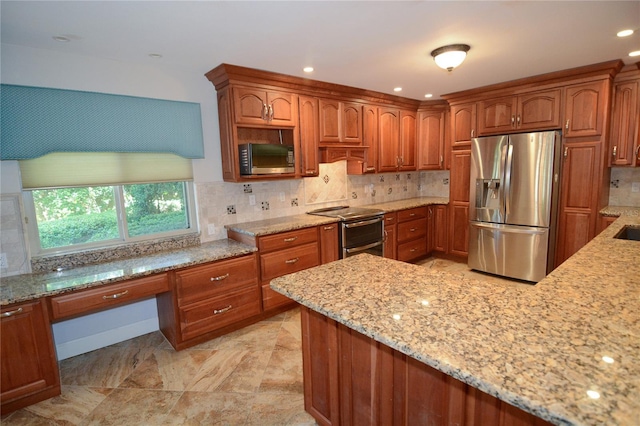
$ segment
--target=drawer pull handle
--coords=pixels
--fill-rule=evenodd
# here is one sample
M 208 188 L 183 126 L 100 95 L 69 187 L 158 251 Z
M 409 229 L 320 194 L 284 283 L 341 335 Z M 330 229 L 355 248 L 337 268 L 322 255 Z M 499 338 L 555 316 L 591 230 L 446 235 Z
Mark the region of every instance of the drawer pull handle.
M 290 259 L 285 261 L 286 264 L 294 264 L 298 262 L 299 260 L 299 259 L 297 256 L 296 258 Z
M 229 277 L 229 273 L 226 273 L 226 274 L 219 276 L 215 277 L 211 277 L 210 280 L 211 281 L 221 281 Z
M 232 309 L 232 305 L 228 305 L 227 307 L 220 309 L 214 309 L 213 314 L 214 312 L 214 315 L 222 314 L 227 312 Z
M 325 226 L 323 229 L 326 231 L 333 230 L 334 228 L 334 226 Z
M 8 317 L 21 313 L 23 310 L 23 308 L 19 308 L 14 310 L 2 313 L 1 317 Z
M 105 295 L 101 297 L 105 300 L 113 299 L 117 299 L 127 294 L 130 291 L 126 290 L 125 291 L 111 295 Z
M 298 237 L 292 237 L 288 238 L 286 238 L 285 237 L 284 242 L 292 242 L 296 240 L 297 240 Z
M 410 232 L 415 232 L 417 229 L 418 228 L 410 228 Z
M 415 252 L 416 250 L 417 249 L 414 248 L 410 249 L 410 252 Z

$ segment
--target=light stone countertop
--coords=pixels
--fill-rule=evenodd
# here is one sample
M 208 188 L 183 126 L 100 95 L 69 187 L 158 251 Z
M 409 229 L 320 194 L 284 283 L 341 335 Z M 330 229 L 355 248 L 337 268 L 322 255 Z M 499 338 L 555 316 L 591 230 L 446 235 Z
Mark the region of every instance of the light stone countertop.
M 302 215 L 287 216 L 256 221 L 225 225 L 225 229 L 255 237 L 282 232 L 290 231 L 303 228 L 337 222 L 337 218 L 326 217 L 304 214 Z M 417 197 L 408 199 L 372 204 L 362 205 L 356 207 L 369 208 L 375 208 L 390 212 L 411 208 L 436 204 L 448 204 L 448 198 L 436 197 Z
M 599 211 L 599 213 L 604 216 L 614 217 L 625 216 L 633 216 L 640 217 L 640 207 L 618 206 L 608 206 Z
M 640 424 L 640 242 L 613 239 L 624 224 L 640 225 L 640 216 L 621 216 L 603 232 L 536 285 L 503 285 L 472 280 L 410 264 L 363 254 L 271 280 L 272 288 L 308 307 L 485 392 L 555 424 L 586 425 L 619 425 L 632 426 Z M 587 391 L 596 391 L 600 397 L 592 399 Z
M 4 305 L 31 300 L 43 297 L 110 284 L 129 279 L 139 278 L 145 276 L 223 259 L 235 257 L 256 252 L 257 248 L 228 239 L 224 239 L 187 248 L 183 248 L 147 255 L 73 268 L 56 272 L 52 272 L 33 274 L 25 274 L 7 277 L 3 277 L 0 282 L 0 305 Z

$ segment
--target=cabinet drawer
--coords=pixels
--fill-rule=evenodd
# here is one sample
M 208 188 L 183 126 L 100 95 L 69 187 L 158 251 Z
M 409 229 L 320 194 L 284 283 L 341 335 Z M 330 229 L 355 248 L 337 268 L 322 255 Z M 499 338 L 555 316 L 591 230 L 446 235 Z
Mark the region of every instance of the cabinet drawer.
M 225 296 L 210 299 L 192 304 L 180 309 L 180 318 L 182 335 L 182 339 L 185 340 L 199 336 L 204 333 L 221 328 L 250 317 L 259 314 L 261 310 L 260 295 L 259 286 L 254 287 L 231 293 Z
M 199 266 L 176 272 L 176 285 L 178 300 L 180 306 L 224 294 L 258 282 L 258 274 L 256 256 L 251 255 L 212 263 L 207 265 Z
M 404 222 L 420 218 L 427 218 L 427 206 L 422 207 L 415 208 L 399 211 L 397 214 L 397 218 L 398 222 Z
M 301 246 L 289 249 L 261 255 L 261 279 L 263 283 L 277 277 L 319 265 L 319 255 L 317 243 L 310 243 Z
M 258 245 L 259 251 L 264 253 L 276 250 L 285 249 L 289 247 L 297 246 L 312 242 L 317 242 L 317 227 L 308 228 L 260 237 Z
M 275 291 L 270 288 L 269 284 L 263 284 L 262 287 L 262 298 L 263 308 L 265 311 L 270 309 L 290 303 L 294 302 L 293 300 Z
M 386 213 L 384 216 L 384 224 L 385 226 L 397 224 L 397 213 L 393 212 L 394 213 Z
M 52 318 L 57 319 L 90 312 L 111 307 L 164 292 L 169 290 L 167 274 L 162 274 L 143 278 L 125 281 L 117 284 L 101 286 L 101 287 L 85 291 L 81 291 L 66 295 L 59 296 L 51 298 Z
M 399 243 L 419 238 L 425 238 L 427 233 L 427 222 L 425 218 L 421 218 L 406 222 L 397 224 L 397 239 Z
M 427 251 L 426 244 L 426 239 L 422 238 L 398 245 L 397 250 L 397 254 L 398 260 L 403 261 L 410 261 L 420 257 L 426 255 Z

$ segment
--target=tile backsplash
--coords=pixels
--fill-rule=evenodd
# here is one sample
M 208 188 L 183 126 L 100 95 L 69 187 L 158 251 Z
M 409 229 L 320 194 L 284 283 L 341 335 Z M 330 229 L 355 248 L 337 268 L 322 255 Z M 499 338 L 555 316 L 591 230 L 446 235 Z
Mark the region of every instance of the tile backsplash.
M 613 167 L 611 170 L 611 179 L 609 199 L 609 205 L 614 206 L 623 206 L 640 207 L 640 168 L 629 168 Z M 638 192 L 632 192 L 635 188 Z
M 346 170 L 346 161 L 339 162 L 320 164 L 319 175 L 315 177 L 302 179 L 238 184 L 221 182 L 196 184 L 198 214 L 201 230 L 201 238 L 203 242 L 226 238 L 225 225 L 299 214 L 318 208 L 339 205 L 357 206 L 420 196 L 449 197 L 449 171 L 421 172 L 410 172 L 348 176 Z

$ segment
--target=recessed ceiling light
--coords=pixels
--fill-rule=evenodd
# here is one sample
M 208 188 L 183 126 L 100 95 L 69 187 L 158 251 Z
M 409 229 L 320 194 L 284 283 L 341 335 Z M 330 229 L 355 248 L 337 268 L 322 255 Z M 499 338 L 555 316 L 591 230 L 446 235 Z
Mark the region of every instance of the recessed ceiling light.
M 429 98 L 433 97 L 433 94 L 429 93 L 427 93 L 426 95 L 425 93 L 425 98 Z
M 303 71 L 307 73 L 310 73 L 314 71 L 314 68 L 310 66 L 308 66 L 303 68 Z
M 394 92 L 398 92 L 402 91 L 402 87 L 396 87 L 392 90 L 394 90 Z
M 150 53 L 148 56 L 152 58 L 157 59 L 162 58 L 163 56 L 162 54 L 154 53 Z
M 640 50 L 636 51 L 633 51 L 629 53 L 629 56 L 633 57 L 640 56 Z
M 59 35 L 61 36 L 54 36 L 52 37 L 55 41 L 60 42 L 69 42 L 72 40 L 68 37 L 64 36 Z
M 631 35 L 635 32 L 634 31 L 630 29 L 626 29 L 619 32 L 617 34 L 618 37 L 626 37 Z

